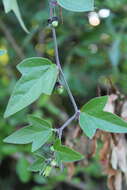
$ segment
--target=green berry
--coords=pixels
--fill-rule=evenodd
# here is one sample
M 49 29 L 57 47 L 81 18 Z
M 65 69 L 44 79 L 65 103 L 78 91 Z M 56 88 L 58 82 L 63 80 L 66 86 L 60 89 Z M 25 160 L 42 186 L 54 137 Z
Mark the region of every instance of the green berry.
M 53 20 L 55 21 L 52 21 L 52 25 L 53 27 L 57 27 L 58 25 L 59 24 L 57 20 Z
M 63 94 L 64 90 L 64 88 L 61 84 L 59 87 L 58 85 L 56 90 L 59 95 Z

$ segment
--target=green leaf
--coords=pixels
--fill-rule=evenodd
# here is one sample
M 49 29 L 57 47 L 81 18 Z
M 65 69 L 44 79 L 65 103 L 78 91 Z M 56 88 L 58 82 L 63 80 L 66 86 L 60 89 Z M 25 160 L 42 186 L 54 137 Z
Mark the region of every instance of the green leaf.
M 104 131 L 115 133 L 127 133 L 127 122 L 126 122 L 122 119 L 116 115 L 108 112 L 103 111 L 106 104 L 108 100 L 108 96 L 105 96 L 101 97 L 95 98 L 91 100 L 86 104 L 85 104 L 81 110 L 79 121 L 80 126 L 86 135 L 90 138 L 92 138 L 94 135 L 97 129 L 100 129 Z
M 51 149 L 51 144 L 50 146 L 46 144 L 45 143 L 42 147 L 35 152 L 34 151 L 34 155 L 37 155 L 35 156 L 47 159 L 51 158 L 53 154 L 53 151 Z M 50 140 L 48 142 L 50 145 Z
M 41 70 L 45 70 L 44 71 L 47 69 L 49 69 L 49 68 L 52 64 L 52 63 L 49 59 L 40 57 L 31 57 L 33 58 L 28 58 L 24 60 L 19 64 L 17 65 L 17 69 L 19 70 L 22 75 L 27 75 L 27 74 Z
M 28 115 L 28 120 L 30 125 L 38 126 L 42 127 L 40 126 L 45 126 L 49 128 L 52 128 L 51 122 L 50 124 L 49 121 L 40 119 L 40 118 L 33 115 Z
M 4 117 L 8 117 L 13 114 L 21 110 L 32 103 L 39 98 L 39 96 L 43 93 L 49 95 L 51 94 L 53 89 L 56 82 L 57 77 L 58 73 L 58 69 L 56 65 L 54 64 L 49 60 L 44 58 L 34 57 L 35 58 L 30 58 L 26 59 L 19 64 L 18 69 L 22 74 L 22 76 L 16 85 L 9 101 Z
M 29 32 L 26 27 L 22 19 L 18 5 L 17 0 L 2 0 L 3 2 L 4 7 L 5 11 L 5 13 L 7 13 L 11 11 L 13 11 L 15 14 L 21 26 L 26 33 L 30 33 Z
M 31 174 L 30 171 L 27 170 L 27 169 L 29 165 L 29 163 L 25 158 L 21 157 L 20 160 L 19 158 L 16 166 L 16 171 L 20 179 L 23 183 L 25 183 L 29 182 L 30 178 L 31 178 Z
M 7 53 L 7 51 L 5 50 L 0 50 L 0 56 L 1 56 Z
M 92 11 L 94 8 L 94 0 L 57 0 L 58 4 L 62 7 L 70 11 L 81 12 Z
M 29 116 L 29 120 L 31 124 L 31 125 L 20 129 L 15 132 L 6 138 L 5 137 L 4 142 L 8 143 L 19 144 L 25 144 L 32 143 L 32 152 L 36 151 L 37 150 L 49 140 L 52 135 L 52 129 L 49 123 L 45 120 L 43 120 L 34 116 Z
M 28 169 L 29 171 L 36 172 L 43 172 L 45 170 L 46 166 L 45 159 L 41 158 L 40 158 L 35 161 L 33 163 Z
M 84 158 L 84 156 L 78 152 L 74 151 L 74 150 L 69 148 L 66 146 L 61 145 L 61 144 L 60 140 L 57 140 L 55 144 L 53 146 L 55 152 L 56 160 L 58 163 L 63 162 L 72 162 L 80 160 Z

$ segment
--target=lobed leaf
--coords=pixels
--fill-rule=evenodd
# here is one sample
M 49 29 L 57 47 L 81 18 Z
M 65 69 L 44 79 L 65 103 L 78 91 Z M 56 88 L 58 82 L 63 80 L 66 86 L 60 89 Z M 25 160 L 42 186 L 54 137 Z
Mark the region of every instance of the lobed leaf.
M 14 89 L 8 104 L 5 112 L 4 117 L 8 117 L 12 115 L 21 110 L 32 103 L 39 98 L 42 93 L 49 95 L 51 94 L 57 79 L 58 71 L 58 69 L 56 65 L 50 62 L 52 61 L 49 60 L 44 58 L 40 58 L 36 57 L 36 58 L 25 59 L 18 67 L 19 71 L 23 74 L 22 75 L 20 79 L 17 83 Z M 30 67 L 29 65 L 30 62 Z
M 127 133 L 127 122 L 126 122 L 122 119 L 116 115 L 108 112 L 103 111 L 104 108 L 107 102 L 108 98 L 108 96 L 102 96 L 104 97 L 95 98 L 91 100 L 85 105 L 83 107 L 81 110 L 79 121 L 80 126 L 86 135 L 90 138 L 92 138 L 94 135 L 97 129 L 100 129 L 104 131 L 115 133 Z
M 19 144 L 25 144 L 32 143 L 32 152 L 36 151 L 37 150 L 49 140 L 52 135 L 52 129 L 50 125 L 49 125 L 47 121 L 43 120 L 42 120 L 39 118 L 34 117 L 30 116 L 32 117 L 32 121 L 35 119 L 36 121 L 31 123 L 31 125 L 26 127 L 24 127 L 18 130 L 9 136 L 4 139 L 4 142 L 8 143 Z M 37 119 L 38 121 L 37 123 Z

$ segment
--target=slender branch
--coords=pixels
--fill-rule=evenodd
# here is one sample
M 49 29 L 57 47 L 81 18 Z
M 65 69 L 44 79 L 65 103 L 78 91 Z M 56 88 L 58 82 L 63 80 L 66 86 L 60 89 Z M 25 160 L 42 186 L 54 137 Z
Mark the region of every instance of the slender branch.
M 54 27 L 52 27 L 53 41 L 54 41 L 55 55 L 56 63 L 59 69 L 61 75 L 65 84 L 65 86 L 69 96 L 74 108 L 75 112 L 75 114 L 78 110 L 78 108 L 75 100 L 73 96 L 69 86 L 66 79 L 61 66 L 59 56 L 58 48 L 56 36 L 56 31 Z M 50 16 L 51 20 L 53 16 L 53 9 L 54 8 L 50 7 Z

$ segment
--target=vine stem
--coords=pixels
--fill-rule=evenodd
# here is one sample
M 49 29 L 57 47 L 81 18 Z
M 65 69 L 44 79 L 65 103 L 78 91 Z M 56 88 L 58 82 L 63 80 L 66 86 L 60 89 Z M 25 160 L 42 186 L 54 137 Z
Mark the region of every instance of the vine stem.
M 67 82 L 62 69 L 61 66 L 59 58 L 58 47 L 56 37 L 56 33 L 55 28 L 52 28 L 53 37 L 54 41 L 55 51 L 56 63 L 58 67 L 62 77 L 66 86 L 66 90 L 67 90 L 69 96 L 74 108 L 75 112 L 79 111 L 78 110 L 78 108 L 74 98 L 71 91 L 69 86 Z
M 74 115 L 67 120 L 58 130 L 57 128 L 57 132 L 58 134 L 60 139 L 61 139 L 63 130 L 68 126 L 71 122 L 79 117 L 80 111 L 77 111 Z
M 78 108 L 75 100 L 73 96 L 67 81 L 63 72 L 60 61 L 59 56 L 58 45 L 57 44 L 56 31 L 54 27 L 52 27 L 52 32 L 54 44 L 55 51 L 55 55 L 56 63 L 60 72 L 61 75 L 65 84 L 65 86 L 69 96 L 74 108 L 75 112 L 75 114 L 78 110 Z M 50 16 L 51 20 L 53 16 L 53 9 L 50 4 Z
M 57 130 L 58 135 L 61 140 L 63 130 L 68 126 L 71 122 L 79 117 L 80 110 L 79 110 L 75 100 L 73 96 L 67 81 L 65 77 L 64 73 L 62 69 L 59 57 L 58 45 L 57 42 L 56 31 L 54 27 L 51 27 L 53 37 L 54 45 L 55 53 L 56 65 L 57 65 L 60 72 L 62 78 L 64 82 L 65 86 L 66 89 L 70 99 L 74 108 L 75 112 L 73 116 L 71 117 L 58 129 Z M 52 0 L 50 2 L 50 18 L 52 21 L 53 15 L 53 6 L 54 8 L 57 4 L 57 2 L 56 1 Z M 56 4 L 54 3 L 56 2 Z

